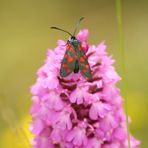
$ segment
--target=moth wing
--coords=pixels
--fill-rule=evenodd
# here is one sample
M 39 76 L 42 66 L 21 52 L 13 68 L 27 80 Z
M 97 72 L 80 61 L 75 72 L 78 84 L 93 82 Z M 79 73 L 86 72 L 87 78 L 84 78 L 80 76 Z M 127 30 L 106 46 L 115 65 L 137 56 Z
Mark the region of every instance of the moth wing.
M 73 46 L 69 43 L 67 43 L 66 50 L 65 54 L 61 63 L 60 74 L 61 77 L 65 77 L 72 73 L 74 71 L 76 59 L 76 54 Z
M 80 44 L 78 47 L 78 54 L 79 68 L 82 74 L 86 76 L 88 78 L 92 78 L 92 76 L 90 66 L 88 62 L 88 60 L 83 49 L 82 48 Z

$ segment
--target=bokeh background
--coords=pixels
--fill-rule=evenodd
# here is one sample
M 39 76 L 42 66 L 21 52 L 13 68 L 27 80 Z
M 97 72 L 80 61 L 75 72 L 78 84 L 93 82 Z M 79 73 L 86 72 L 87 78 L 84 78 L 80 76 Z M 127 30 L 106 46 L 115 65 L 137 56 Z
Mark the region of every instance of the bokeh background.
M 42 65 L 46 56 L 47 48 L 55 48 L 57 39 L 62 39 L 67 40 L 68 36 L 61 32 L 50 30 L 48 26 L 58 26 L 64 28 L 72 33 L 76 22 L 81 16 L 85 16 L 85 20 L 81 24 L 81 28 L 88 28 L 90 32 L 89 43 L 93 44 L 97 44 L 102 41 L 105 40 L 109 54 L 112 54 L 116 61 L 115 67 L 119 74 L 121 73 L 121 58 L 119 46 L 118 26 L 117 21 L 115 0 L 54 0 L 0 0 L 0 148 L 29 148 L 29 140 L 32 136 L 28 131 L 28 126 L 31 120 L 29 116 L 29 108 L 31 104 L 30 86 L 35 82 L 37 69 Z M 148 114 L 147 116 L 148 108 L 148 58 L 148 0 L 142 0 L 138 1 L 132 0 L 124 0 L 122 3 L 122 11 L 123 27 L 125 51 L 125 61 L 127 81 L 127 88 L 128 110 L 132 120 L 130 127 L 132 134 L 142 141 L 141 148 L 148 148 Z M 120 81 L 118 86 L 122 88 L 124 81 Z

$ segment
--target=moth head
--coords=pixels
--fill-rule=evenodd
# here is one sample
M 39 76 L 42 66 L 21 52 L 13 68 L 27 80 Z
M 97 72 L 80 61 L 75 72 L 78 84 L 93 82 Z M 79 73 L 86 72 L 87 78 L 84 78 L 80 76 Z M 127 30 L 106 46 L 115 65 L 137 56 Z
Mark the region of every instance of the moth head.
M 71 40 L 70 40 L 73 45 L 78 45 L 80 43 L 76 38 L 75 36 L 71 36 Z

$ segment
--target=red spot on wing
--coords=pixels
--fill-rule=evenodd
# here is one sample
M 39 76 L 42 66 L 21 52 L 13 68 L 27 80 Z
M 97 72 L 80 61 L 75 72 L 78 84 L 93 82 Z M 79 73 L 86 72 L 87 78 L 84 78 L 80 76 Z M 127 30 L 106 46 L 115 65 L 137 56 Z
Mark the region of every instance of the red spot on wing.
M 68 43 L 67 48 L 71 48 L 71 44 L 69 44 Z
M 74 58 L 72 57 L 70 57 L 66 60 L 69 62 L 73 62 L 74 60 Z
M 80 62 L 83 62 L 81 63 L 85 62 L 85 59 L 83 57 L 80 57 Z
M 67 64 L 62 64 L 62 66 L 63 68 L 67 68 Z
M 67 67 L 66 72 L 69 73 L 70 71 L 69 67 L 68 69 Z
M 73 49 L 72 45 L 70 44 L 68 44 L 67 47 L 68 50 L 72 51 Z
M 78 49 L 81 50 L 83 50 L 82 46 L 79 45 Z
M 83 72 L 86 73 L 87 69 L 85 68 L 84 67 Z
M 86 61 L 87 58 L 85 54 L 83 57 Z
M 66 59 L 70 58 L 69 57 L 67 54 L 63 57 Z
M 87 65 L 86 63 L 85 68 L 88 69 L 89 67 L 88 63 Z

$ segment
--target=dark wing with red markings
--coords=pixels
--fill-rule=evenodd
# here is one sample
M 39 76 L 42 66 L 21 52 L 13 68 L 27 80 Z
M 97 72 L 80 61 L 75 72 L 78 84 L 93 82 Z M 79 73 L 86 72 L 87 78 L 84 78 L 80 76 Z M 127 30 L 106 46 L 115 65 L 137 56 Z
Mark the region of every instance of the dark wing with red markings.
M 83 49 L 81 46 L 81 43 L 78 47 L 78 54 L 79 68 L 82 74 L 86 76 L 88 78 L 92 78 L 92 76 L 90 66 L 88 62 L 87 58 Z
M 68 42 L 66 47 L 66 51 L 63 59 L 61 63 L 60 74 L 61 77 L 65 77 L 72 73 L 74 71 L 75 67 L 76 58 L 76 54 L 74 49 L 70 42 Z

